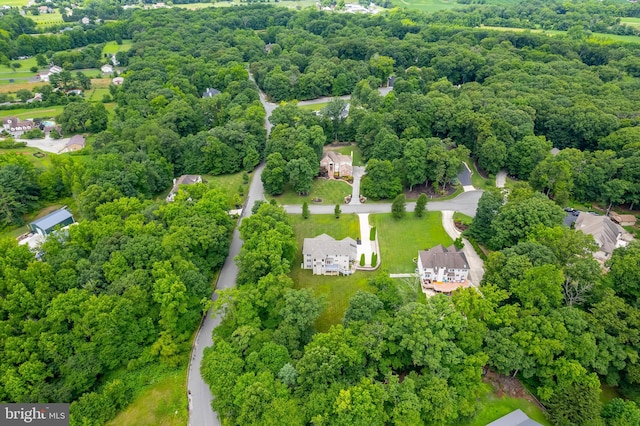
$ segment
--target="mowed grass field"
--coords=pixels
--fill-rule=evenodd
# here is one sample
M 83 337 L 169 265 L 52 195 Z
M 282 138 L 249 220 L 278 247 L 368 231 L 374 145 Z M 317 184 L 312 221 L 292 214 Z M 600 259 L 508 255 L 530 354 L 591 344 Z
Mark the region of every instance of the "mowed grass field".
M 440 244 L 447 247 L 454 243 L 442 227 L 442 216 L 440 212 L 426 212 L 422 218 L 416 218 L 412 213 L 408 213 L 404 219 L 397 220 L 392 217 L 390 213 L 382 214 L 373 214 L 368 217 L 371 225 L 376 227 L 381 255 L 381 267 L 392 273 L 414 273 L 417 264 L 413 260 L 417 258 L 418 251 L 428 249 Z
M 350 276 L 323 276 L 313 275 L 311 270 L 301 270 L 303 244 L 304 238 L 312 238 L 325 233 L 339 240 L 346 237 L 357 238 L 360 234 L 358 217 L 354 214 L 343 214 L 338 220 L 332 215 L 312 215 L 307 220 L 303 219 L 301 215 L 290 215 L 290 220 L 293 226 L 298 244 L 298 251 L 290 275 L 294 282 L 296 288 L 310 288 L 316 296 L 322 297 L 326 303 L 326 307 L 316 323 L 316 329 L 322 332 L 326 331 L 333 325 L 340 323 L 351 297 L 358 291 L 373 291 L 368 284 L 368 280 L 373 273 L 358 271 Z
M 424 11 L 435 11 L 439 10 L 457 8 L 465 6 L 457 3 L 453 0 L 393 0 L 393 4 L 398 7 L 405 7 L 409 9 L 419 10 Z
M 55 13 L 35 15 L 30 15 L 27 17 L 31 19 L 36 23 L 39 28 L 45 28 L 49 26 L 56 25 L 63 23 L 64 21 L 61 14 L 57 12 Z
M 268 196 L 269 199 L 274 198 L 280 205 L 302 205 L 305 201 L 311 204 L 343 204 L 345 196 L 352 193 L 352 187 L 344 181 L 330 179 L 318 178 L 313 180 L 311 192 L 306 196 L 299 196 L 287 185 L 283 194 L 278 196 Z M 314 203 L 310 200 L 317 197 L 322 199 L 322 203 Z
M 103 49 L 102 53 L 111 55 L 121 51 L 127 51 L 131 49 L 132 45 L 132 40 L 123 40 L 121 45 L 119 45 L 114 41 L 106 43 Z
M 35 118 L 53 118 L 59 115 L 63 110 L 64 106 L 47 106 L 49 107 L 37 108 L 32 108 L 30 109 L 24 108 L 8 110 L 0 110 L 0 118 L 10 116 L 14 116 L 20 119 Z
M 640 37 L 636 36 L 619 35 L 602 33 L 599 33 L 591 33 L 589 40 L 594 42 L 609 41 L 618 41 L 632 43 L 640 43 Z M 565 35 L 567 31 L 534 29 L 527 29 L 511 27 L 482 26 L 481 28 L 499 31 L 506 31 L 521 32 L 528 31 L 534 33 L 540 33 L 552 36 L 555 35 Z

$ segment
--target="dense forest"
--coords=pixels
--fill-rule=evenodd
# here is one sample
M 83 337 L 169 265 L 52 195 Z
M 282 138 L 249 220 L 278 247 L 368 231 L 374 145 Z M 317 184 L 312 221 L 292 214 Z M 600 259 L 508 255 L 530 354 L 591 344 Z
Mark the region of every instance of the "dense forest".
M 288 184 L 298 193 L 308 193 L 324 145 L 331 140 L 355 141 L 368 164 L 361 190 L 371 198 L 393 198 L 405 188 L 428 184 L 439 190 L 450 186 L 463 161 L 474 160 L 489 174 L 503 169 L 529 183 L 515 187 L 508 196 L 487 190 L 468 234 L 491 249 L 480 293 L 472 289 L 424 300 L 407 297 L 383 271 L 369 282 L 375 292 L 354 295 L 342 321 L 321 334 L 313 326 L 324 305 L 310 291 L 296 290 L 288 274 L 298 247 L 284 210 L 266 203 L 241 224 L 238 288 L 221 293 L 217 307 L 227 312 L 201 368 L 215 395 L 214 406 L 228 424 L 453 424 L 474 418 L 478 411 L 483 367 L 518 376 L 548 408 L 553 424 L 638 424 L 640 312 L 638 308 L 640 249 L 637 244 L 614 252 L 606 276 L 592 258 L 593 242 L 580 233 L 560 226 L 563 214 L 559 205 L 570 199 L 611 204 L 637 204 L 640 193 L 638 45 L 576 37 L 504 32 L 432 24 L 434 15 L 397 10 L 373 16 L 337 14 L 256 6 L 230 9 L 135 11 L 129 19 L 109 24 L 133 42 L 123 85 L 109 90 L 118 105 L 111 119 L 98 107 L 82 102 L 68 103 L 61 118 L 68 130 L 95 133 L 84 155 L 57 158 L 43 171 L 17 155 L 0 155 L 0 226 L 22 223 L 24 215 L 46 202 L 73 196 L 83 221 L 45 244 L 42 263 L 13 241 L 0 242 L 0 401 L 72 401 L 72 424 L 102 424 L 130 401 L 135 389 L 129 375 L 151 365 L 174 366 L 184 362 L 190 338 L 211 293 L 210 278 L 226 256 L 232 223 L 226 212 L 228 200 L 217 189 L 194 185 L 173 204 L 152 200 L 180 174 L 224 174 L 252 170 L 265 159 L 264 189 L 277 195 Z M 332 100 L 318 116 L 291 103 L 277 107 L 270 119 L 274 127 L 268 142 L 256 84 L 274 101 L 352 94 L 347 118 L 344 101 Z M 0 20 L 0 51 L 17 55 L 28 39 L 64 40 L 72 35 L 27 36 L 18 17 Z M 61 51 L 104 41 L 88 28 L 76 44 L 32 49 L 65 63 L 92 59 L 95 53 Z M 601 408 L 600 383 L 616 386 L 626 400 L 617 399 Z M 377 90 L 395 76 L 392 93 L 382 97 Z M 201 96 L 208 87 L 222 92 L 210 99 Z M 572 28 L 574 14 L 556 14 Z M 591 8 L 596 2 L 577 2 L 578 7 Z M 444 14 L 458 20 L 464 11 Z

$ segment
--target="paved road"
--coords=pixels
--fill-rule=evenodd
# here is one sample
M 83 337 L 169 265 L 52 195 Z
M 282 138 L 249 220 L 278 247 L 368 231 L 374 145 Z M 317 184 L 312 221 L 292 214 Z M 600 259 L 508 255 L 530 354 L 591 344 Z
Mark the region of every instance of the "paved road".
M 463 162 L 463 169 L 458 173 L 457 177 L 461 185 L 465 186 L 472 185 L 471 174 L 471 172 L 469 168 L 466 163 Z
M 205 317 L 196 337 L 189 368 L 187 386 L 189 394 L 189 426 L 221 426 L 220 420 L 211 407 L 212 397 L 208 386 L 201 377 L 200 368 L 204 348 L 212 345 L 212 330 L 220 324 L 221 319 L 219 315 L 213 315 L 210 310 Z M 455 210 L 460 211 L 470 216 L 474 216 L 478 201 L 482 193 L 481 191 L 464 192 L 454 199 L 446 201 L 431 201 L 427 203 L 427 210 Z M 225 289 L 235 286 L 238 270 L 234 260 L 240 250 L 242 243 L 237 227 L 233 234 L 229 253 L 220 273 L 217 284 L 217 289 Z M 262 164 L 255 169 L 249 190 L 246 206 L 240 221 L 251 214 L 251 208 L 256 200 L 265 200 L 261 176 L 264 165 Z M 378 213 L 391 211 L 391 204 L 353 204 L 341 206 L 343 213 Z M 266 101 L 264 94 L 260 93 L 260 99 L 266 111 L 265 126 L 268 134 L 272 126 L 268 119 L 277 105 Z M 332 214 L 335 206 L 319 205 L 311 205 L 309 210 L 313 213 L 325 213 Z M 301 213 L 301 205 L 296 206 L 284 206 L 286 211 L 290 213 Z M 407 210 L 412 212 L 416 203 L 408 203 Z M 383 95 L 389 92 L 391 88 L 383 88 L 379 90 Z M 217 299 L 217 293 L 213 293 L 213 300 Z

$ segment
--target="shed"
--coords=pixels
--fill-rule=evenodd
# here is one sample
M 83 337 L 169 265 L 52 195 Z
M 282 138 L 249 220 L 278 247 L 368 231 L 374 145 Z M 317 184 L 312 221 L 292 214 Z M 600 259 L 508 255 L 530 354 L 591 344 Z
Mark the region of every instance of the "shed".
M 624 214 L 611 213 L 610 216 L 612 220 L 622 226 L 634 226 L 636 223 L 636 218 L 634 215 Z
M 71 213 L 63 207 L 29 224 L 29 227 L 32 232 L 45 236 L 49 235 L 57 226 L 64 227 L 76 223 Z
M 80 135 L 74 135 L 74 136 L 70 138 L 66 145 L 66 151 L 68 152 L 72 151 L 76 151 L 84 148 L 86 144 L 84 136 Z

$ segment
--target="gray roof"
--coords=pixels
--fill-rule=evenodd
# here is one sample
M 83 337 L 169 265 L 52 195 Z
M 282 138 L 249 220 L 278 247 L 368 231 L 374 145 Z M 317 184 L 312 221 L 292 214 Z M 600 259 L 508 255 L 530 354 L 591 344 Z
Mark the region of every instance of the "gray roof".
M 531 419 L 522 411 L 522 410 L 518 409 L 488 424 L 487 426 L 541 426 L 541 424 Z
M 323 155 L 323 160 L 328 157 L 334 164 L 352 164 L 352 161 L 351 156 L 345 155 L 332 151 L 328 151 Z
M 354 258 L 357 256 L 357 244 L 355 240 L 348 237 L 342 240 L 338 241 L 326 234 L 322 234 L 314 238 L 305 238 L 303 245 L 303 255 L 310 255 L 315 259 L 319 259 L 324 258 L 329 255 L 345 255 Z
M 85 140 L 84 136 L 80 135 L 75 135 L 70 138 L 66 145 L 68 147 L 72 145 L 77 144 L 81 145 L 83 148 L 85 145 Z
M 423 267 L 429 268 L 442 267 L 454 269 L 469 269 L 469 265 L 465 255 L 460 251 L 457 250 L 453 245 L 448 248 L 444 248 L 441 244 L 429 250 L 419 252 L 420 259 Z
M 619 235 L 625 240 L 629 240 L 630 236 L 621 226 L 616 224 L 608 216 L 596 216 L 585 212 L 581 212 L 578 217 L 575 223 L 575 229 L 580 230 L 585 233 L 593 236 L 601 251 L 608 254 L 612 253 L 617 245 Z
M 213 97 L 221 93 L 219 90 L 213 88 L 209 88 L 204 92 L 203 97 L 204 98 L 209 97 Z
M 72 214 L 67 210 L 65 208 L 61 208 L 31 223 L 32 226 L 36 226 L 41 229 L 46 230 L 52 228 L 61 223 L 69 218 L 73 218 Z
M 177 180 L 176 185 L 188 185 L 198 183 L 202 181 L 201 176 L 199 175 L 182 175 Z

